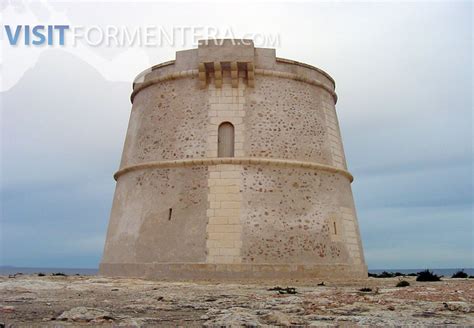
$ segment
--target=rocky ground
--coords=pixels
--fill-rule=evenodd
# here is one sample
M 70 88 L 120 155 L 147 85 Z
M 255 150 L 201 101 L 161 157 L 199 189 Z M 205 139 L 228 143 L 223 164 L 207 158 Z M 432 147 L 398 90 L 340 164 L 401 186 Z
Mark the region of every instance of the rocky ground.
M 246 284 L 226 283 L 157 282 L 134 279 L 112 279 L 93 276 L 46 276 L 21 275 L 14 277 L 0 277 L 0 322 L 8 327 L 35 326 L 78 326 L 82 325 L 101 326 L 252 326 L 270 325 L 315 326 L 381 326 L 420 325 L 424 326 L 443 325 L 474 326 L 474 279 L 444 279 L 440 282 L 415 282 L 414 276 L 404 278 L 412 285 L 404 288 L 394 287 L 401 278 L 370 278 L 366 281 L 341 284 L 325 283 L 325 286 L 318 286 L 319 281 L 310 283 L 294 281 L 291 285 L 274 282 Z M 294 294 L 292 289 L 274 290 L 276 285 L 295 287 Z M 364 286 L 373 290 L 366 292 L 360 291 Z

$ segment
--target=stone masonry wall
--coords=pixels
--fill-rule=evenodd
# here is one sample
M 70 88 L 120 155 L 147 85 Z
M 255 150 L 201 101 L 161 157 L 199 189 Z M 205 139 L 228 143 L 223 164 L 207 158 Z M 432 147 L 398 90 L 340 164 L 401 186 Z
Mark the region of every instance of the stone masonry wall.
M 153 169 L 131 172 L 122 176 L 117 183 L 113 206 L 107 236 L 107 240 L 103 262 L 116 263 L 184 262 L 204 262 L 206 258 L 206 244 L 205 240 L 207 220 L 206 212 L 208 207 L 207 192 L 208 177 L 207 166 L 195 166 L 191 167 Z
M 246 135 L 245 152 L 251 157 L 264 157 L 306 161 L 332 165 L 331 146 L 328 137 L 325 114 L 322 104 L 322 98 L 325 92 L 317 87 L 301 82 L 273 77 L 257 77 L 254 90 L 249 91 L 245 117 Z
M 221 164 L 208 166 L 209 174 L 209 190 L 208 194 L 209 206 L 207 213 L 208 219 L 206 240 L 207 250 L 206 263 L 241 263 L 242 234 L 241 215 L 241 207 L 242 195 L 240 191 L 241 175 L 242 167 L 238 165 Z
M 134 100 L 122 158 L 121 167 L 142 162 L 206 157 L 208 113 L 204 109 L 208 102 L 207 92 L 197 88 L 197 79 L 187 78 L 155 84 L 141 91 Z
M 346 214 L 354 212 L 349 181 L 341 175 L 300 168 L 259 166 L 248 165 L 243 167 L 241 216 L 243 231 L 242 263 L 347 263 L 354 259 L 360 262 L 359 242 L 355 217 Z M 352 246 L 346 245 L 349 240 Z M 342 214 L 344 221 L 341 225 Z
M 240 209 L 242 196 L 240 190 L 241 173 L 242 169 L 240 165 L 212 165 L 208 167 L 209 173 L 209 188 L 208 197 L 209 201 L 207 235 L 207 263 L 240 263 L 242 242 L 240 218 Z M 217 157 L 218 148 L 218 126 L 225 121 L 234 124 L 234 155 L 239 158 L 245 155 L 243 150 L 244 140 L 244 131 L 243 118 L 245 114 L 244 107 L 245 101 L 244 92 L 246 88 L 242 78 L 239 79 L 238 87 L 233 88 L 231 84 L 231 77 L 226 70 L 223 77 L 223 84 L 221 88 L 216 88 L 212 79 L 208 87 L 209 98 L 208 113 L 209 118 L 207 152 L 208 157 Z

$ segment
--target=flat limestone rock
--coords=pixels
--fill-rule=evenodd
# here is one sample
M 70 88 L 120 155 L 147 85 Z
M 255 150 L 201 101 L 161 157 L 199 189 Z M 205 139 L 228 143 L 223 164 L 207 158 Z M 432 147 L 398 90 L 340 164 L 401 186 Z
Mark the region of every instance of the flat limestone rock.
M 80 277 L 72 276 L 62 279 L 24 275 L 13 279 L 0 275 L 0 322 L 8 326 L 52 326 L 64 325 L 98 327 L 123 326 L 129 327 L 140 326 L 190 327 L 219 326 L 326 326 L 362 327 L 369 326 L 385 327 L 406 326 L 426 327 L 452 325 L 474 327 L 474 279 L 464 280 L 445 278 L 438 282 L 417 282 L 414 277 L 404 277 L 411 285 L 404 288 L 393 288 L 399 282 L 399 278 L 370 278 L 363 282 L 326 283 L 326 286 L 318 286 L 319 281 L 296 281 L 290 282 L 274 281 L 270 283 L 218 283 L 202 281 L 177 282 L 114 278 L 101 278 L 103 283 L 97 283 L 97 277 Z M 276 286 L 288 286 L 296 289 L 297 294 L 282 294 L 272 289 Z M 359 293 L 360 288 L 370 288 L 379 292 Z M 52 285 L 50 289 L 42 288 L 47 285 Z
M 97 320 L 107 320 L 112 318 L 109 312 L 99 309 L 84 307 L 76 307 L 62 313 L 56 320 L 72 321 L 83 322 L 87 322 Z

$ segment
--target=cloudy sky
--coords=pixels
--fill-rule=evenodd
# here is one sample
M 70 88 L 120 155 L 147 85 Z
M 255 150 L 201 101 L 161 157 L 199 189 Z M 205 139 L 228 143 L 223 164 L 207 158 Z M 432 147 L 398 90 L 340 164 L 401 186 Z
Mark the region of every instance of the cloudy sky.
M 355 177 L 353 187 L 368 268 L 457 268 L 474 267 L 472 108 L 473 8 L 471 2 L 301 3 L 256 4 L 251 2 L 216 4 L 107 2 L 100 4 L 90 2 L 74 3 L 3 1 L 0 5 L 2 26 L 0 59 L 1 141 L 1 265 L 97 268 L 101 256 L 115 184 L 111 176 L 118 167 L 129 115 L 131 82 L 138 73 L 154 64 L 173 59 L 175 51 L 192 47 L 192 38 L 174 45 L 118 47 L 91 46 L 84 42 L 73 45 L 42 47 L 10 46 L 3 25 L 46 25 L 142 27 L 152 25 L 171 30 L 175 27 L 214 27 L 221 31 L 232 30 L 236 37 L 251 34 L 278 36 L 277 56 L 305 62 L 324 69 L 334 77 L 339 98 L 337 106 L 349 168 Z

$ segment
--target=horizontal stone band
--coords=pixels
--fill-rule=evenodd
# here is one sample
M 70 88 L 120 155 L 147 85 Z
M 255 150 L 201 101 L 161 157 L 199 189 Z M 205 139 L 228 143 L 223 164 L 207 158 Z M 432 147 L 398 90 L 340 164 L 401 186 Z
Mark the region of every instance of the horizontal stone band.
M 277 57 L 276 58 L 276 62 L 278 63 L 282 63 L 299 66 L 312 70 L 316 71 L 321 74 L 325 76 L 327 79 L 331 81 L 334 86 L 335 86 L 335 82 L 334 80 L 328 73 L 321 69 L 311 65 L 297 61 L 285 58 Z
M 153 168 L 163 168 L 200 165 L 218 165 L 223 164 L 246 165 L 248 164 L 253 165 L 265 165 L 287 167 L 295 167 L 315 169 L 333 173 L 337 173 L 342 175 L 349 179 L 351 183 L 353 180 L 353 176 L 346 170 L 323 164 L 311 162 L 276 159 L 249 157 L 241 157 L 237 158 L 233 157 L 223 157 L 221 158 L 213 158 L 191 159 L 148 162 L 127 166 L 117 171 L 114 175 L 114 179 L 117 180 L 122 175 L 129 172 L 139 170 Z
M 315 276 L 331 281 L 344 280 L 358 281 L 367 279 L 367 266 L 354 264 L 343 264 L 311 263 L 301 264 L 297 263 L 285 264 L 278 263 L 262 264 L 252 264 L 248 263 L 234 264 L 187 263 L 166 263 L 154 262 L 152 263 L 101 263 L 100 268 L 100 274 L 121 277 L 140 277 L 148 279 L 171 280 L 215 280 L 219 281 L 226 280 L 235 280 L 240 281 L 241 279 L 250 278 L 256 281 L 269 279 L 276 280 L 286 279 L 293 280 L 296 278 L 314 280 Z
M 321 88 L 330 93 L 333 98 L 335 103 L 337 102 L 337 94 L 330 88 L 321 82 L 317 80 L 313 79 L 300 75 L 292 73 L 270 70 L 259 69 L 255 69 L 255 74 L 265 76 L 270 76 L 274 77 L 290 79 L 310 84 Z M 176 72 L 151 79 L 147 81 L 140 83 L 134 83 L 134 90 L 133 90 L 130 98 L 132 103 L 137 93 L 146 88 L 150 86 L 161 82 L 183 78 L 190 77 L 198 77 L 200 72 L 196 69 L 194 70 L 189 70 Z

